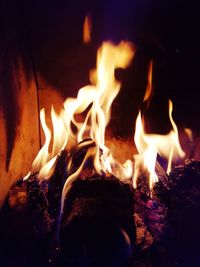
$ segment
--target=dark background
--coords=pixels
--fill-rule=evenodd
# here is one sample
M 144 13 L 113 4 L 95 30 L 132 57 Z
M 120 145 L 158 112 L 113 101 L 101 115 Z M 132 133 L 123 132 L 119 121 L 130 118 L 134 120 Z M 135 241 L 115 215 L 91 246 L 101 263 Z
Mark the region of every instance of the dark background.
M 199 10 L 198 1 L 156 0 L 151 1 L 143 0 L 126 0 L 120 1 L 112 0 L 92 1 L 34 0 L 24 1 L 0 0 L 0 7 L 0 100 L 6 118 L 10 118 L 7 126 L 14 129 L 18 122 L 20 116 L 15 99 L 15 85 L 12 74 L 13 69 L 17 69 L 17 59 L 21 56 L 28 80 L 30 73 L 34 74 L 37 89 L 44 89 L 41 77 L 60 92 L 63 97 L 75 96 L 79 88 L 88 83 L 88 71 L 95 66 L 96 51 L 101 42 L 108 39 L 118 42 L 122 39 L 133 41 L 137 47 L 136 55 L 130 67 L 125 71 L 119 71 L 117 77 L 123 81 L 122 89 L 113 107 L 113 119 L 111 123 L 113 135 L 130 136 L 133 131 L 134 119 L 137 115 L 138 109 L 142 104 L 146 83 L 147 69 L 150 59 L 154 58 L 154 97 L 147 113 L 145 111 L 148 130 L 166 132 L 169 128 L 167 109 L 169 97 L 174 101 L 174 117 L 179 127 L 190 127 L 197 135 L 200 131 L 199 86 L 200 54 Z M 92 42 L 88 46 L 82 43 L 82 27 L 85 16 L 89 13 L 92 19 Z M 15 135 L 14 131 L 9 135 Z

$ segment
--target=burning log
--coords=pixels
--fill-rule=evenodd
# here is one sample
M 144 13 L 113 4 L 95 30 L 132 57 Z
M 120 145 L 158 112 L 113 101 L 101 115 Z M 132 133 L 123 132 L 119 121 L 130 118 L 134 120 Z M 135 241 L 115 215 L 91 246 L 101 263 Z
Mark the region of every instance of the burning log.
M 116 266 L 115 263 L 125 263 L 129 258 L 130 266 L 160 267 L 187 266 L 192 262 L 194 266 L 198 266 L 199 254 L 197 243 L 199 239 L 199 224 L 200 220 L 198 215 L 200 208 L 200 186 L 199 182 L 200 174 L 200 166 L 198 161 L 188 161 L 184 165 L 176 167 L 172 170 L 169 176 L 161 176 L 154 187 L 154 191 L 150 194 L 147 180 L 143 174 L 138 179 L 138 186 L 134 193 L 128 184 L 121 182 L 115 177 L 95 174 L 85 169 L 81 175 L 81 179 L 77 179 L 66 196 L 62 217 L 60 219 L 60 200 L 62 192 L 62 187 L 67 177 L 75 167 L 77 161 L 73 161 L 72 167 L 67 170 L 66 166 L 71 157 L 82 160 L 88 147 L 83 149 L 77 146 L 70 155 L 64 150 L 58 158 L 54 174 L 49 181 L 38 183 L 35 175 L 27 181 L 18 183 L 11 189 L 8 199 L 1 212 L 1 234 L 4 246 L 4 250 L 17 251 L 5 266 L 9 266 L 15 261 L 17 266 L 31 266 L 30 259 L 34 255 L 33 267 L 42 264 L 46 266 L 80 266 L 80 262 L 85 262 L 85 266 Z M 7 236 L 15 240 L 13 247 L 7 240 Z M 16 245 L 20 242 L 24 243 L 19 250 Z M 85 166 L 92 167 L 89 159 Z M 48 246 L 43 255 L 39 252 Z M 7 224 L 10 233 L 4 228 Z M 26 256 L 21 252 L 21 248 L 25 251 Z M 24 258 L 24 264 L 20 263 Z M 115 257 L 111 256 L 115 252 Z M 91 265 L 87 265 L 89 260 Z
M 18 227 L 13 224 L 16 221 L 15 216 L 20 217 L 23 221 L 20 227 L 20 231 L 25 231 L 27 235 L 24 241 L 25 244 L 30 244 L 30 240 L 35 244 L 41 243 L 39 247 L 49 247 L 49 251 L 45 255 L 41 256 L 40 252 L 35 247 L 34 252 L 36 254 L 34 263 L 36 266 L 41 259 L 46 264 L 57 262 L 55 263 L 60 265 L 67 264 L 67 266 L 78 266 L 78 261 L 82 260 L 82 254 L 86 248 L 93 249 L 84 256 L 86 260 L 91 260 L 92 256 L 94 262 L 94 266 L 98 266 L 96 262 L 101 262 L 106 266 L 110 266 L 117 262 L 123 262 L 130 258 L 135 241 L 135 227 L 133 214 L 134 212 L 133 192 L 130 185 L 121 182 L 115 177 L 95 174 L 91 169 L 91 158 L 85 163 L 86 167 L 81 174 L 80 178 L 75 181 L 66 197 L 64 209 L 60 222 L 60 204 L 63 185 L 66 179 L 70 175 L 83 159 L 89 147 L 94 146 L 94 142 L 87 146 L 83 146 L 82 149 L 78 146 L 72 150 L 70 155 L 64 150 L 58 158 L 54 173 L 49 181 L 38 182 L 37 175 L 34 175 L 24 182 L 20 181 L 10 190 L 9 196 L 1 215 L 5 222 L 7 219 L 5 217 L 8 210 L 12 214 L 8 221 L 8 225 L 11 225 L 17 241 L 21 239 L 19 231 Z M 71 158 L 73 158 L 73 164 L 66 168 Z M 27 255 L 32 258 L 32 248 Z M 114 252 L 118 257 L 109 256 Z M 88 243 L 85 249 L 85 243 L 88 237 Z M 59 240 L 55 237 L 59 234 Z M 11 246 L 11 250 L 16 248 Z M 75 262 L 75 258 L 80 259 Z M 6 234 L 3 235 L 6 240 Z
M 85 163 L 85 167 L 80 174 L 80 177 L 73 184 L 65 199 L 64 209 L 62 215 L 59 227 L 59 232 L 61 253 L 60 262 L 60 266 L 80 266 L 81 262 L 90 262 L 91 266 L 117 266 L 123 264 L 131 257 L 131 253 L 135 243 L 136 234 L 135 233 L 135 226 L 133 214 L 134 212 L 133 191 L 129 185 L 121 182 L 115 176 L 108 176 L 104 173 L 100 174 L 95 174 L 93 168 L 93 159 L 89 157 Z M 68 160 L 70 162 L 68 170 L 69 175 L 75 172 L 85 157 L 89 148 L 95 147 L 95 143 L 91 140 L 85 140 L 86 146 L 83 142 L 73 149 L 71 155 Z
M 62 217 L 60 228 L 60 236 L 62 261 L 66 264 L 61 266 L 79 266 L 80 262 L 86 260 L 91 262 L 92 266 L 119 266 L 117 264 L 126 262 L 131 255 L 131 251 L 135 242 L 135 227 L 133 215 L 133 195 L 129 186 L 120 182 L 114 177 L 109 177 L 108 179 L 98 176 L 94 176 L 87 180 L 79 180 L 73 184 L 73 186 L 65 201 L 65 208 Z M 85 249 L 85 254 L 83 257 L 84 251 Z M 69 265 L 71 261 L 73 264 Z

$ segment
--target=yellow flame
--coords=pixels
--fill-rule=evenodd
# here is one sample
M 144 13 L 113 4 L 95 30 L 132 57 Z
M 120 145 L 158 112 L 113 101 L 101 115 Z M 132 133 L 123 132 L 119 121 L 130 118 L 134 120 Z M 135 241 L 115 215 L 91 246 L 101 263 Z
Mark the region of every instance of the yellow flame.
M 147 170 L 149 174 L 149 181 L 150 189 L 151 189 L 153 185 L 157 180 L 157 176 L 155 172 L 155 167 L 157 154 L 157 150 L 155 145 L 151 140 L 151 138 L 149 138 L 149 135 L 145 133 L 144 126 L 143 126 L 141 113 L 140 111 L 136 120 L 135 134 L 134 137 L 135 144 L 139 154 L 135 156 L 135 165 L 133 181 L 134 188 L 136 188 L 137 184 L 137 179 L 139 175 L 140 171 L 140 167 Z
M 134 54 L 134 49 L 130 43 L 122 41 L 117 45 L 110 42 L 104 42 L 97 52 L 97 65 L 96 70 L 92 73 L 96 76 L 91 81 L 92 84 L 82 87 L 79 91 L 76 98 L 67 98 L 63 105 L 63 109 L 58 115 L 52 106 L 51 117 L 53 128 L 53 145 L 52 152 L 49 154 L 49 145 L 51 141 L 51 130 L 46 126 L 44 110 L 41 111 L 41 122 L 45 135 L 45 142 L 33 164 L 31 173 L 36 169 L 40 172 L 38 176 L 39 180 L 48 179 L 53 173 L 58 154 L 66 147 L 70 138 L 74 138 L 78 144 L 79 143 L 88 137 L 95 141 L 96 147 L 89 150 L 90 152 L 86 154 L 85 162 L 88 156 L 93 157 L 94 165 L 94 170 L 98 173 L 104 172 L 107 173 L 114 173 L 127 178 L 131 176 L 130 172 L 131 172 L 132 165 L 128 160 L 124 165 L 117 162 L 112 156 L 109 149 L 105 144 L 105 131 L 111 117 L 111 106 L 120 89 L 121 83 L 115 79 L 115 68 L 126 68 L 130 62 Z M 69 181 L 77 179 L 82 165 L 81 165 L 76 172 L 72 175 L 70 179 L 68 178 L 64 188 L 68 185 Z M 63 192 L 64 196 L 67 191 L 65 188 Z M 75 131 L 71 128 L 75 126 Z
M 122 164 L 115 159 L 111 153 L 110 149 L 105 145 L 105 136 L 106 128 L 110 121 L 111 117 L 111 107 L 114 100 L 118 94 L 121 86 L 121 83 L 115 79 L 115 70 L 118 68 L 126 68 L 129 64 L 134 55 L 134 47 L 128 42 L 123 41 L 116 45 L 110 42 L 104 42 L 97 52 L 97 64 L 96 69 L 90 72 L 91 80 L 91 84 L 83 87 L 79 90 L 76 98 L 67 98 L 63 104 L 63 108 L 58 115 L 52 106 L 51 112 L 51 118 L 53 129 L 53 135 L 46 124 L 45 113 L 44 109 L 41 110 L 40 115 L 41 124 L 45 135 L 45 140 L 44 144 L 33 163 L 31 171 L 24 179 L 28 179 L 34 172 L 39 172 L 38 178 L 41 182 L 44 179 L 49 179 L 53 174 L 58 156 L 61 150 L 65 149 L 70 139 L 73 139 L 77 144 L 90 137 L 90 141 L 84 142 L 79 146 L 81 147 L 94 142 L 96 146 L 89 147 L 82 163 L 77 168 L 77 170 L 68 177 L 63 188 L 62 197 L 62 209 L 67 194 L 72 184 L 75 180 L 80 178 L 80 175 L 84 168 L 86 162 L 89 157 L 93 159 L 94 172 L 114 175 L 123 180 L 133 178 L 133 186 L 137 187 L 137 179 L 141 170 L 146 171 L 149 177 L 149 185 L 151 190 L 155 182 L 159 180 L 155 169 L 157 154 L 168 159 L 167 173 L 171 170 L 172 161 L 177 157 L 183 157 L 184 153 L 180 146 L 177 127 L 172 116 L 173 106 L 171 101 L 169 101 L 169 118 L 173 129 L 167 135 L 153 134 L 145 133 L 144 122 L 140 111 L 137 117 L 134 139 L 138 154 L 134 156 L 135 162 L 128 160 Z M 144 98 L 144 101 L 149 101 L 152 95 L 152 81 L 153 61 L 151 61 L 149 66 L 148 77 L 148 82 Z M 52 150 L 50 154 L 50 144 L 52 140 Z
M 121 42 L 117 45 L 115 45 L 110 42 L 104 42 L 100 49 L 98 50 L 97 59 L 97 69 L 92 73 L 95 73 L 96 79 L 92 79 L 91 82 L 95 80 L 96 84 L 83 87 L 79 91 L 76 99 L 71 98 L 66 100 L 64 104 L 65 110 L 69 114 L 70 119 L 77 128 L 78 132 L 77 138 L 79 142 L 83 140 L 83 137 L 89 137 L 96 142 L 96 148 L 90 149 L 90 153 L 86 155 L 84 162 L 86 161 L 88 156 L 92 156 L 94 160 L 94 168 L 97 173 L 105 172 L 106 173 L 112 173 L 112 166 L 117 165 L 120 170 L 127 171 L 130 175 L 130 166 L 122 166 L 113 159 L 108 148 L 105 144 L 105 131 L 111 117 L 111 106 L 120 89 L 120 82 L 115 79 L 115 68 L 126 68 L 130 62 L 134 54 L 132 46 L 126 42 Z M 77 171 L 69 178 L 67 180 L 63 190 L 63 202 L 67 192 L 70 181 L 77 179 L 84 164 L 83 162 Z M 78 122 L 75 118 L 75 114 L 79 114 L 86 110 L 91 104 L 91 107 L 87 114 L 83 123 Z M 102 155 L 100 155 L 100 150 L 102 151 Z
M 51 139 L 51 132 L 46 123 L 45 117 L 45 113 L 44 109 L 41 109 L 40 114 L 40 119 L 43 131 L 44 131 L 45 137 L 45 142 L 41 149 L 40 150 L 32 164 L 32 167 L 31 172 L 24 177 L 24 180 L 28 179 L 31 174 L 31 173 L 35 173 L 39 172 L 40 169 L 48 162 L 49 156 L 49 146 Z
M 79 168 L 73 173 L 68 177 L 65 183 L 62 191 L 61 204 L 61 214 L 63 211 L 63 209 L 66 195 L 69 191 L 73 182 L 76 181 L 84 167 L 86 162 L 89 157 L 94 155 L 95 154 L 94 150 L 96 150 L 96 147 L 91 147 L 93 148 L 89 148 Z
M 69 98 L 65 101 L 64 106 L 66 114 L 68 114 L 71 122 L 75 125 L 78 130 L 77 138 L 78 142 L 82 141 L 84 138 L 89 137 L 95 141 L 97 146 L 105 151 L 105 130 L 110 120 L 111 114 L 111 106 L 113 101 L 117 95 L 120 89 L 120 83 L 115 78 L 115 69 L 120 67 L 121 68 L 126 68 L 130 62 L 133 56 L 133 48 L 129 43 L 125 42 L 121 42 L 117 45 L 115 45 L 110 42 L 104 42 L 100 49 L 98 50 L 97 59 L 96 80 L 96 84 L 86 86 L 80 89 L 78 93 L 77 98 Z M 75 115 L 83 113 L 90 105 L 91 107 L 87 114 L 83 123 L 78 122 L 75 118 Z M 95 162 L 95 166 L 100 166 L 96 161 Z M 100 167 L 96 168 L 99 169 Z
M 169 118 L 172 126 L 172 130 L 168 134 L 164 135 L 156 134 L 148 134 L 145 132 L 140 111 L 136 120 L 136 127 L 134 139 L 136 147 L 138 151 L 139 155 L 136 155 L 135 160 L 135 167 L 134 171 L 133 184 L 135 188 L 137 185 L 137 179 L 140 172 L 140 168 L 147 170 L 149 174 L 149 184 L 151 189 L 154 183 L 158 180 L 157 175 L 155 171 L 156 161 L 157 154 L 167 159 L 168 163 L 167 172 L 171 172 L 172 161 L 178 157 L 184 157 L 185 154 L 182 149 L 179 142 L 178 130 L 176 125 L 172 117 L 173 104 L 171 100 L 169 100 Z
M 91 30 L 92 28 L 91 19 L 89 15 L 87 15 L 84 22 L 83 27 L 83 41 L 86 45 L 87 44 L 91 41 Z
M 56 161 L 58 156 L 57 155 L 49 161 L 43 166 L 39 172 L 38 177 L 39 180 L 48 179 L 53 175 L 55 168 Z
M 53 141 L 53 146 L 52 155 L 53 157 L 57 155 L 60 151 L 64 149 L 68 141 L 69 135 L 69 134 L 68 130 L 65 124 L 64 115 L 61 111 L 61 114 L 57 115 L 52 105 L 51 114 L 52 121 L 53 127 L 53 136 L 54 134 Z

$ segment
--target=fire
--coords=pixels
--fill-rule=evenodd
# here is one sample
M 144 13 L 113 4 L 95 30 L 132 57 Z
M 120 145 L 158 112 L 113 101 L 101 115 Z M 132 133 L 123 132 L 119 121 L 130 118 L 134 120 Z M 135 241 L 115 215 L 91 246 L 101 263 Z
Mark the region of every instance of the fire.
M 28 173 L 24 178 L 24 180 L 28 179 L 32 173 L 33 174 L 39 172 L 40 169 L 46 164 L 49 159 L 49 151 L 48 153 L 50 143 L 51 141 L 51 132 L 46 123 L 45 117 L 45 113 L 44 109 L 41 109 L 40 114 L 40 119 L 43 131 L 44 131 L 45 137 L 45 142 L 43 146 L 40 150 L 38 154 L 33 162 L 31 172 Z
M 86 16 L 83 26 L 83 42 L 86 44 L 90 43 L 91 39 L 91 31 L 92 27 L 90 16 L 88 16 L 90 15 Z
M 168 134 L 164 135 L 156 134 L 146 134 L 144 127 L 143 119 L 140 111 L 138 115 L 136 121 L 136 127 L 134 139 L 139 155 L 135 155 L 135 166 L 133 182 L 135 188 L 137 185 L 137 178 L 141 167 L 142 168 L 148 171 L 149 175 L 149 180 L 150 188 L 152 188 L 154 183 L 159 180 L 155 171 L 157 153 L 162 157 L 166 158 L 168 160 L 167 173 L 171 172 L 172 161 L 178 157 L 184 157 L 185 154 L 182 149 L 179 142 L 178 130 L 176 125 L 172 117 L 173 105 L 171 100 L 169 100 L 169 118 L 172 126 L 172 130 Z
M 42 181 L 51 177 L 54 171 L 59 154 L 62 150 L 67 148 L 71 140 L 81 148 L 87 148 L 87 151 L 82 161 L 75 171 L 67 178 L 63 188 L 61 204 L 61 211 L 63 207 L 65 198 L 73 182 L 80 177 L 88 159 L 93 159 L 93 173 L 108 175 L 113 175 L 122 180 L 133 181 L 133 185 L 136 189 L 137 183 L 137 179 L 142 169 L 148 174 L 150 190 L 158 179 L 155 168 L 158 154 L 168 160 L 167 172 L 171 171 L 172 161 L 177 157 L 183 157 L 184 153 L 180 146 L 177 127 L 172 117 L 173 104 L 169 100 L 169 118 L 173 129 L 167 135 L 151 134 L 145 133 L 144 119 L 140 111 L 137 117 L 134 138 L 138 154 L 133 156 L 134 162 L 130 160 L 126 160 L 123 164 L 114 158 L 109 148 L 106 144 L 105 136 L 106 130 L 111 118 L 111 107 L 114 100 L 120 91 L 121 83 L 115 79 L 115 70 L 118 68 L 127 68 L 133 58 L 135 50 L 132 44 L 128 42 L 122 41 L 117 45 L 109 42 L 104 42 L 97 52 L 97 60 L 96 69 L 90 72 L 90 84 L 83 87 L 79 90 L 76 98 L 69 97 L 64 101 L 62 109 L 58 115 L 52 106 L 51 112 L 51 120 L 53 131 L 47 126 L 44 109 L 41 110 L 40 117 L 42 127 L 45 137 L 45 141 L 34 161 L 31 170 L 23 180 L 29 179 L 30 175 L 37 173 L 38 180 Z M 153 85 L 152 81 L 153 67 L 153 61 L 151 61 L 149 66 L 147 84 L 144 100 L 148 108 L 153 92 Z M 90 42 L 91 24 L 89 17 L 86 17 L 84 24 L 83 38 L 85 43 Z M 67 169 L 70 169 L 71 162 L 68 162 Z
M 51 111 L 51 115 L 53 127 L 53 134 L 54 132 L 53 141 L 53 147 L 52 154 L 53 158 L 55 156 L 62 150 L 66 147 L 68 141 L 69 135 L 66 124 L 65 125 L 64 117 L 62 113 L 60 115 L 56 114 L 56 113 L 53 107 L 52 107 Z
M 158 178 L 155 172 L 155 167 L 157 154 L 157 150 L 156 146 L 153 142 L 153 139 L 151 139 L 151 136 L 145 133 L 144 126 L 142 120 L 141 112 L 139 112 L 136 121 L 135 133 L 134 138 L 135 144 L 139 154 L 134 156 L 135 160 L 135 168 L 134 170 L 133 185 L 135 189 L 137 186 L 137 179 L 139 175 L 140 171 L 140 168 L 148 170 L 149 178 L 150 190 L 152 187 L 153 183 L 157 181 L 159 179 Z
M 193 141 L 193 134 L 191 129 L 187 128 L 184 129 L 184 130 L 188 137 L 191 142 Z
M 28 179 L 29 178 L 31 174 L 39 173 L 38 176 L 39 179 L 48 179 L 52 174 L 54 170 L 56 160 L 58 155 L 60 151 L 64 149 L 67 143 L 69 135 L 67 130 L 66 132 L 66 126 L 62 115 L 58 116 L 55 112 L 54 108 L 52 106 L 51 115 L 54 132 L 53 130 L 53 148 L 51 153 L 49 153 L 50 143 L 51 143 L 52 135 L 50 128 L 47 126 L 46 121 L 45 115 L 45 111 L 43 108 L 40 112 L 40 119 L 43 131 L 45 136 L 45 140 L 44 144 L 33 162 L 31 170 L 24 178 L 24 180 Z
M 145 132 L 144 119 L 140 111 L 138 114 L 136 121 L 135 128 L 135 132 L 134 139 L 138 154 L 134 156 L 135 163 L 133 177 L 133 185 L 135 189 L 137 186 L 137 179 L 141 171 L 145 171 L 148 173 L 149 181 L 149 186 L 152 190 L 154 183 L 158 182 L 158 176 L 156 172 L 157 155 L 159 155 L 167 160 L 168 160 L 167 173 L 171 171 L 173 159 L 174 160 L 178 158 L 184 158 L 185 154 L 180 145 L 179 138 L 178 129 L 175 122 L 172 117 L 173 105 L 171 100 L 169 100 L 169 119 L 171 123 L 172 128 L 170 132 L 166 135 L 154 134 L 149 134 Z M 146 107 L 148 108 L 150 103 L 153 92 L 153 85 L 152 81 L 153 71 L 153 60 L 151 60 L 149 65 L 147 81 L 147 85 L 143 101 L 146 103 Z
M 148 74 L 147 81 L 147 85 L 143 101 L 146 102 L 147 102 L 147 105 L 148 107 L 153 93 L 153 87 L 152 83 L 153 71 L 153 60 L 151 60 L 149 65 Z
M 78 95 L 76 99 L 67 99 L 64 104 L 66 112 L 71 115 L 70 118 L 78 130 L 77 140 L 80 142 L 85 138 L 89 137 L 95 141 L 96 145 L 94 148 L 90 148 L 87 153 L 79 169 L 67 179 L 63 189 L 62 202 L 63 207 L 65 197 L 72 182 L 77 179 L 81 169 L 83 168 L 86 161 L 89 156 L 94 158 L 94 168 L 97 173 L 101 174 L 102 172 L 107 173 L 112 173 L 112 167 L 115 162 L 110 153 L 109 149 L 105 144 L 105 131 L 111 117 L 111 106 L 113 101 L 119 92 L 121 84 L 115 78 L 115 68 L 126 68 L 130 62 L 134 54 L 132 46 L 127 42 L 120 42 L 117 46 L 109 42 L 105 42 L 98 51 L 97 58 L 97 67 L 95 72 L 93 71 L 91 82 L 97 81 L 92 85 L 86 86 L 79 90 Z M 78 113 L 79 114 L 86 110 L 91 105 L 92 105 L 87 114 L 83 123 L 77 122 L 74 115 Z
M 95 71 L 91 72 L 91 84 L 83 87 L 80 89 L 76 98 L 67 98 L 63 105 L 63 109 L 58 115 L 52 106 L 51 117 L 53 128 L 53 135 L 45 122 L 45 111 L 41 109 L 40 117 L 42 126 L 45 136 L 45 142 L 33 163 L 31 173 L 39 172 L 38 177 L 41 180 L 50 178 L 54 170 L 57 157 L 61 150 L 65 149 L 68 143 L 69 139 L 74 139 L 77 143 L 81 142 L 85 139 L 89 138 L 95 142 L 96 146 L 88 149 L 85 157 L 81 165 L 76 172 L 67 179 L 63 189 L 63 201 L 71 183 L 78 177 L 88 158 L 93 158 L 94 165 L 94 169 L 97 173 L 114 174 L 121 177 L 130 178 L 132 174 L 132 163 L 128 160 L 122 165 L 114 159 L 105 143 L 105 135 L 106 129 L 111 117 L 111 106 L 120 89 L 121 83 L 115 79 L 115 69 L 120 68 L 126 68 L 130 63 L 134 54 L 134 47 L 128 42 L 121 41 L 117 46 L 110 42 L 104 42 L 97 52 L 97 66 Z M 51 153 L 50 150 L 50 145 L 52 139 L 53 145 Z M 26 179 L 30 176 L 30 172 L 25 178 Z

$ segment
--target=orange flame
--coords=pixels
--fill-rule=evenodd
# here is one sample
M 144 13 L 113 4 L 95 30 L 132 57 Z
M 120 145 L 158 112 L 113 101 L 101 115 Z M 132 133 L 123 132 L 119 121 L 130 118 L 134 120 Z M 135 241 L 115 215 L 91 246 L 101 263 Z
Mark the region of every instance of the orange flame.
M 188 137 L 191 142 L 193 141 L 193 134 L 191 129 L 189 128 L 184 128 L 184 130 Z
M 147 106 L 149 106 L 150 101 L 152 97 L 153 93 L 152 79 L 153 73 L 153 60 L 151 60 L 149 65 L 148 72 L 147 81 L 147 85 L 144 97 L 143 102 L 147 101 Z
M 83 27 L 83 42 L 86 44 L 90 43 L 91 39 L 91 32 L 92 26 L 91 19 L 89 15 L 87 15 L 84 22 Z

